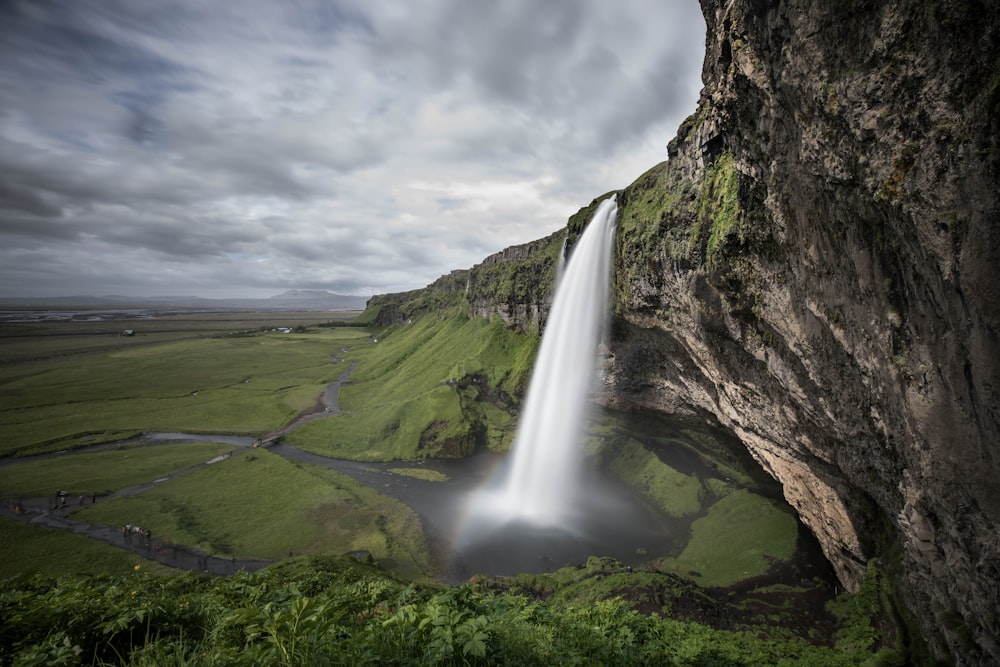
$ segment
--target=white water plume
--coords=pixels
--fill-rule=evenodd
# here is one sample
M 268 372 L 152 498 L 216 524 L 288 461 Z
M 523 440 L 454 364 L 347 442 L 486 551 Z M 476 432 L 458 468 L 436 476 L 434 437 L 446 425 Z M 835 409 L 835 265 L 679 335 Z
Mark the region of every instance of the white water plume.
M 573 249 L 563 275 L 559 281 L 522 412 L 518 432 L 505 478 L 499 488 L 485 491 L 474 499 L 471 510 L 478 522 L 499 523 L 518 521 L 541 527 L 558 527 L 572 531 L 574 510 L 585 505 L 579 482 L 582 470 L 584 429 L 595 383 L 598 358 L 598 345 L 606 323 L 612 249 L 617 208 L 616 197 L 612 196 L 601 203 Z

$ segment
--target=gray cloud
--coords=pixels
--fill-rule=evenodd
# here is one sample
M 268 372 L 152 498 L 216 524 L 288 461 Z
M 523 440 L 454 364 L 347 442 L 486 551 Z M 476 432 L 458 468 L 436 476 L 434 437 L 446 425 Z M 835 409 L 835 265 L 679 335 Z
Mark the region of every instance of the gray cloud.
M 665 156 L 664 145 L 696 101 L 705 31 L 697 3 L 508 0 L 492 3 L 441 0 L 401 3 L 361 0 L 219 3 L 185 0 L 167 3 L 130 0 L 12 0 L 0 4 L 0 297 L 89 293 L 265 295 L 296 286 L 362 294 L 418 288 L 452 269 L 468 267 L 504 247 L 538 238 L 562 226 L 568 216 L 602 192 L 625 185 Z

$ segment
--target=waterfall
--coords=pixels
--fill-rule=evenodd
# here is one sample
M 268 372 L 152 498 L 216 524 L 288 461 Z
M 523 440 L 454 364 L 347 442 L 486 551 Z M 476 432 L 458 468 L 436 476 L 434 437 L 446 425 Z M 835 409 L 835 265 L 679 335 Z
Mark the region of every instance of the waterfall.
M 579 478 L 582 469 L 584 430 L 596 378 L 599 342 L 606 323 L 612 246 L 617 209 L 616 196 L 601 202 L 591 220 L 573 248 L 563 276 L 558 283 L 523 409 L 509 467 L 500 488 L 480 499 L 476 513 L 500 521 L 523 521 L 538 526 L 571 526 L 575 508 L 580 506 Z

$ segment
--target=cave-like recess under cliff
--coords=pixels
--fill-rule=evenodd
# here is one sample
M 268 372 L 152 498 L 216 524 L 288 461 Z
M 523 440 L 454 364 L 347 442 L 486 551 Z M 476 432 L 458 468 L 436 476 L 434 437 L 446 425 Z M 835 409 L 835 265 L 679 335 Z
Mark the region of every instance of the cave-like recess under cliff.
M 1000 664 L 1000 223 L 1000 4 L 987 0 L 826 3 L 818 0 L 701 0 L 708 27 L 700 104 L 668 145 L 668 158 L 622 190 L 613 287 L 614 326 L 607 372 L 610 404 L 697 415 L 731 430 L 783 487 L 785 496 L 817 538 L 845 586 L 856 587 L 869 560 L 876 557 L 891 574 L 935 655 L 960 664 Z M 475 316 L 497 316 L 530 330 L 543 329 L 562 233 L 496 254 L 474 268 L 444 277 L 421 293 L 461 292 Z M 387 316 L 416 294 L 375 296 Z M 600 197 L 568 222 L 571 243 Z

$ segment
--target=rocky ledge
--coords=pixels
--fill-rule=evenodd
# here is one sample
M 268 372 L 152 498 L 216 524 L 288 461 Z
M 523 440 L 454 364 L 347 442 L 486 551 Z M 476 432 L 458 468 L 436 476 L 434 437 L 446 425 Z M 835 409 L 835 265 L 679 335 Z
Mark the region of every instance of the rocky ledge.
M 784 488 L 786 497 L 817 536 L 844 584 L 856 587 L 868 560 L 876 556 L 896 571 L 906 605 L 917 615 L 933 653 L 966 664 L 1000 663 L 1000 394 L 1000 188 L 1000 9 L 994 2 L 940 3 L 909 0 L 881 3 L 746 0 L 702 1 L 709 32 L 700 105 L 669 146 L 670 159 L 627 188 L 618 238 L 617 325 L 609 369 L 613 403 L 695 413 L 731 429 Z

